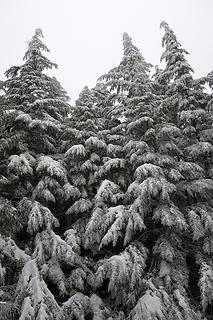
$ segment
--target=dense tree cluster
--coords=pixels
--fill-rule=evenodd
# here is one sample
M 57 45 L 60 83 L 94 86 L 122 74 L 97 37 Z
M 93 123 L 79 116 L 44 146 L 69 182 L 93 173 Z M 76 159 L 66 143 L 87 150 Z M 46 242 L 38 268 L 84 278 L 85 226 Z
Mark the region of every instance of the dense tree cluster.
M 38 28 L 28 45 L 22 66 L 12 66 L 5 74 L 8 79 L 0 84 L 3 93 L 0 97 L 0 319 L 15 320 L 193 320 L 213 319 L 213 111 L 213 94 L 205 92 L 206 84 L 213 90 L 213 72 L 199 79 L 193 78 L 193 70 L 186 58 L 187 54 L 166 22 L 162 22 L 164 51 L 161 58 L 164 68 L 154 67 L 146 61 L 127 33 L 123 35 L 124 54 L 120 64 L 99 78 L 94 88 L 84 87 L 74 106 L 70 106 L 67 94 L 55 77 L 48 76 L 44 71 L 58 67 L 43 54 L 49 50 L 42 41 L 42 31 Z

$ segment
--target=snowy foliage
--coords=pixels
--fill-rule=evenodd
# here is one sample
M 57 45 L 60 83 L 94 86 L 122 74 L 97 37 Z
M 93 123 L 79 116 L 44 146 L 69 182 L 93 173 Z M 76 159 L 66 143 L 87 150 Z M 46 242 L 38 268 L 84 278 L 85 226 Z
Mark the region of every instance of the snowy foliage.
M 80 259 L 77 254 L 74 250 L 75 248 L 71 246 L 67 243 L 58 235 L 56 235 L 53 231 L 47 232 L 49 231 L 43 231 L 42 233 L 38 233 L 35 239 L 35 250 L 33 254 L 33 257 L 37 259 L 39 262 L 43 262 L 49 260 L 65 262 L 70 265 L 72 266 L 76 264 Z
M 140 183 L 141 182 L 148 178 L 148 177 L 159 178 L 163 176 L 164 176 L 163 170 L 159 167 L 152 164 L 143 164 L 136 169 L 135 173 L 136 181 L 137 179 Z
M 26 153 L 27 154 L 20 154 L 20 156 L 16 155 L 13 155 L 9 157 L 8 171 L 13 173 L 19 176 L 30 175 L 34 174 L 33 173 L 33 170 L 32 166 L 34 165 L 35 161 L 35 160 L 30 154 Z
M 118 305 L 126 303 L 134 304 L 137 296 L 137 293 L 140 289 L 142 285 L 144 270 L 146 266 L 147 253 L 147 249 L 140 244 L 136 244 L 132 243 L 120 255 L 114 255 L 108 259 L 104 259 L 103 261 L 100 261 L 98 268 L 95 274 L 95 286 L 96 288 L 100 287 L 105 279 L 108 279 L 108 290 L 112 299 L 115 300 L 115 304 Z
M 48 231 L 52 230 L 53 226 L 54 227 L 60 226 L 58 221 L 47 207 L 45 207 L 35 200 L 32 204 L 32 207 L 29 215 L 28 226 L 27 230 L 30 234 L 34 234 L 44 229 L 48 230 Z
M 203 168 L 198 165 L 198 164 L 192 162 L 188 162 L 182 161 L 178 164 L 178 168 L 182 175 L 184 175 L 185 179 L 189 179 L 190 180 L 195 179 L 204 178 L 204 172 Z
M 63 187 L 63 189 L 65 200 L 67 200 L 71 198 L 76 198 L 80 197 L 81 194 L 79 190 L 77 190 L 79 189 L 73 186 L 69 183 L 66 183 Z
M 86 227 L 86 239 L 85 246 L 90 247 L 94 249 L 93 244 L 100 244 L 101 239 L 104 235 L 104 233 L 108 226 L 110 226 L 106 224 L 112 223 L 115 218 L 115 214 L 120 215 L 121 221 L 117 223 L 117 227 L 113 231 L 113 227 L 112 227 L 110 236 L 111 240 L 105 238 L 106 243 L 111 242 L 114 236 L 113 242 L 115 245 L 116 241 L 120 234 L 116 234 L 121 231 L 122 219 L 122 213 L 119 213 L 121 206 L 111 210 L 108 216 L 114 216 L 114 218 L 108 218 L 110 219 L 109 223 L 106 219 L 107 215 L 105 215 L 107 211 L 107 204 L 116 204 L 122 197 L 119 186 L 108 180 L 104 180 L 98 190 L 94 200 L 95 202 L 93 211 L 90 219 Z
M 6 270 L 2 265 L 0 261 L 0 285 L 4 285 L 5 281 L 5 278 Z
M 200 158 L 201 157 L 206 157 L 211 156 L 211 155 L 213 152 L 213 148 L 212 144 L 211 144 L 207 142 L 201 142 L 192 145 L 186 149 L 187 154 L 189 159 L 196 160 Z
M 77 234 L 76 230 L 72 229 L 68 229 L 68 231 L 67 229 L 64 235 L 65 235 L 65 240 L 68 245 L 76 252 L 80 252 L 80 238 Z
M 71 319 L 82 320 L 86 320 L 86 317 L 91 316 L 93 320 L 105 320 L 110 319 L 110 312 L 104 304 L 104 303 L 96 294 L 92 294 L 91 297 L 86 296 L 81 293 L 77 293 L 71 297 L 68 301 L 63 304 L 63 308 L 65 315 L 65 320 Z
M 61 310 L 47 286 L 43 279 L 41 277 L 37 268 L 35 260 L 29 260 L 25 265 L 20 276 L 16 291 L 17 293 L 17 302 L 22 305 L 22 307 L 20 319 L 34 319 L 38 320 L 61 319 Z
M 88 212 L 92 207 L 92 204 L 90 200 L 82 199 L 80 199 L 74 203 L 66 212 L 67 215 L 76 215 Z
M 79 144 L 80 145 L 75 145 L 71 147 L 71 148 L 66 151 L 65 155 L 66 157 L 70 157 L 71 158 L 76 156 L 79 157 L 83 157 L 87 154 L 85 152 L 85 148 L 84 146 Z
M 69 107 L 67 94 L 55 77 L 50 77 L 44 72 L 57 66 L 43 54 L 50 51 L 42 41 L 42 30 L 36 29 L 25 54 L 23 65 L 12 67 L 6 72 L 7 80 L 0 83 L 0 88 L 4 88 L 4 95 L 0 97 L 0 298 L 0 319 L 16 320 L 90 320 L 206 320 L 212 318 L 213 298 L 213 259 L 213 139 L 212 94 L 206 92 L 204 85 L 208 83 L 212 89 L 212 72 L 200 79 L 193 79 L 193 70 L 186 58 L 187 52 L 182 47 L 173 31 L 165 21 L 160 24 L 164 30 L 163 41 L 162 70 L 157 67 L 151 78 L 149 65 L 126 32 L 123 36 L 124 53 L 120 64 L 101 77 L 94 88 L 84 87 L 73 107 Z
M 51 177 L 53 178 L 57 178 L 61 181 L 66 181 L 66 171 L 58 161 L 52 159 L 51 157 L 47 156 L 42 156 L 38 159 L 38 163 L 36 169 L 36 170 L 39 174 L 43 174 L 45 173 Z
M 201 277 L 200 276 L 199 284 L 201 292 L 201 301 L 204 312 L 208 305 L 211 305 L 213 298 L 212 288 L 213 282 L 213 272 L 212 265 L 208 265 L 207 263 L 203 262 L 200 269 Z
M 7 257 L 13 261 L 19 261 L 22 263 L 24 263 L 30 259 L 30 256 L 28 255 L 22 250 L 17 246 L 13 239 L 6 237 L 6 238 L 1 236 L 0 239 L 0 251 L 3 256 Z
M 48 156 L 42 156 L 38 158 L 36 167 L 36 171 L 39 177 L 41 178 L 33 192 L 33 198 L 38 200 L 45 204 L 54 203 L 61 198 L 66 197 L 64 193 L 63 185 L 67 184 L 67 174 L 66 170 L 59 161 L 57 161 Z
M 19 231 L 22 227 L 22 222 L 20 218 L 17 213 L 17 209 L 12 205 L 12 203 L 3 197 L 0 196 L 0 233 L 3 235 L 11 235 L 15 232 Z
M 183 214 L 174 204 L 171 204 L 170 206 L 163 204 L 159 204 L 154 210 L 153 215 L 153 219 L 160 221 L 162 224 L 163 225 L 170 227 L 174 227 L 178 230 L 182 231 L 187 229 L 188 227 L 187 223 Z
M 199 314 L 191 310 L 191 306 L 189 304 L 181 294 L 179 290 L 175 290 L 172 295 L 168 295 L 168 293 L 162 289 L 157 289 L 150 280 L 148 283 L 148 289 L 143 296 L 139 299 L 137 304 L 132 310 L 130 314 L 130 319 L 133 320 L 141 319 L 142 320 L 159 320 L 157 319 L 164 320 L 168 319 L 183 320 L 188 319 L 199 320 L 200 318 Z
M 85 142 L 85 146 L 92 150 L 95 149 L 106 149 L 106 144 L 102 141 L 100 140 L 96 137 L 92 137 L 88 138 Z

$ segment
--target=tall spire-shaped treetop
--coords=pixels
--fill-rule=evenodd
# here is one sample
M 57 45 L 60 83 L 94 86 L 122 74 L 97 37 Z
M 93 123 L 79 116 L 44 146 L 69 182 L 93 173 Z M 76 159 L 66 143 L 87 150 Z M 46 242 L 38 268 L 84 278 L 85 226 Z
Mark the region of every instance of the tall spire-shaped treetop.
M 111 108 L 111 114 L 118 118 L 119 120 L 122 115 L 127 122 L 132 122 L 142 116 L 150 116 L 147 105 L 151 104 L 150 101 L 152 97 L 151 92 L 151 85 L 149 77 L 151 64 L 147 63 L 138 48 L 133 44 L 130 36 L 126 33 L 123 34 L 123 44 L 124 54 L 122 60 L 119 65 L 111 70 L 106 74 L 99 78 L 99 81 L 104 81 L 105 85 L 111 92 L 111 100 L 113 101 L 113 105 Z
M 145 132 L 152 127 L 153 122 L 152 117 L 153 113 L 153 109 L 154 97 L 152 93 L 152 86 L 151 81 L 149 77 L 151 64 L 147 63 L 142 55 L 136 46 L 132 44 L 131 39 L 126 32 L 123 36 L 124 55 L 123 62 L 126 67 L 125 74 L 127 74 L 127 70 L 128 68 L 129 90 L 126 98 L 125 105 L 126 105 L 124 113 L 127 123 L 127 131 L 130 135 L 130 138 L 137 139 L 141 139 Z
M 46 69 L 50 69 L 54 67 L 57 68 L 57 64 L 54 63 L 49 60 L 43 55 L 42 56 L 42 51 L 50 52 L 46 45 L 42 42 L 40 38 L 44 38 L 43 37 L 42 29 L 38 28 L 35 30 L 35 34 L 32 38 L 28 43 L 28 49 L 25 54 L 23 60 L 29 61 L 28 62 L 28 63 L 32 68 L 32 69 L 41 71 L 41 72 Z
M 99 80 L 100 81 L 104 80 L 107 86 L 111 91 L 115 91 L 118 93 L 116 94 L 123 93 L 128 96 L 130 90 L 132 86 L 132 82 L 137 78 L 141 76 L 148 77 L 149 69 L 151 65 L 145 62 L 145 60 L 137 47 L 133 45 L 131 37 L 126 33 L 124 33 L 123 38 L 123 44 L 124 54 L 121 62 L 120 62 L 119 66 L 112 69 L 106 74 L 100 77 Z
M 21 152 L 29 150 L 37 152 L 44 152 L 53 153 L 56 151 L 57 141 L 59 137 L 61 119 L 66 115 L 69 108 L 67 95 L 55 78 L 50 77 L 43 72 L 58 66 L 43 55 L 43 51 L 50 52 L 40 38 L 43 37 L 41 29 L 36 29 L 33 37 L 28 43 L 28 49 L 24 56 L 24 65 L 12 67 L 5 73 L 8 79 L 5 83 L 6 92 L 7 110 L 4 115 L 5 121 L 4 132 L 2 136 L 2 147 L 9 155 L 17 152 Z
M 208 129 L 211 124 L 210 116 L 206 111 L 207 95 L 203 90 L 202 84 L 192 78 L 193 70 L 185 57 L 188 52 L 182 48 L 175 35 L 166 22 L 162 22 L 161 26 L 165 31 L 162 43 L 165 48 L 165 50 L 160 60 L 166 63 L 165 68 L 162 73 L 165 83 L 166 88 L 165 95 L 156 111 L 156 115 L 166 119 L 171 122 L 175 123 L 180 127 L 185 138 L 184 141 L 184 145 L 197 142 L 197 137 L 202 135 L 201 131 Z
M 163 37 L 162 42 L 163 47 L 165 47 L 165 50 L 161 58 L 161 61 L 165 59 L 166 64 L 165 71 L 167 75 L 170 80 L 178 80 L 182 79 L 182 81 L 186 84 L 192 81 L 192 77 L 191 73 L 194 72 L 185 57 L 188 53 L 185 49 L 182 48 L 180 43 L 177 40 L 177 38 L 172 30 L 169 26 L 167 22 L 163 21 L 160 25 L 161 28 L 164 28 L 165 32 Z
M 130 64 L 139 74 L 139 70 L 141 70 L 144 75 L 145 73 L 147 77 L 151 69 L 150 68 L 151 64 L 147 63 L 144 58 L 140 51 L 132 42 L 132 38 L 125 32 L 123 35 L 123 46 L 124 54 L 123 59 L 121 64 L 126 65 L 127 63 L 130 67 Z M 137 63 L 138 61 L 138 65 Z

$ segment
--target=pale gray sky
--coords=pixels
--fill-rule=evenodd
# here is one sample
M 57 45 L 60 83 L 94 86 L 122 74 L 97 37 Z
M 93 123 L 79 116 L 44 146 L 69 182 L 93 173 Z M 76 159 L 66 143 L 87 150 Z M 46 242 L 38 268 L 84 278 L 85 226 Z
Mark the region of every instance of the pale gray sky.
M 51 51 L 50 59 L 59 65 L 59 70 L 54 73 L 63 86 L 68 91 L 72 104 L 85 84 L 91 87 L 95 85 L 97 78 L 119 63 L 122 57 L 122 33 L 127 32 L 132 38 L 134 43 L 141 51 L 147 61 L 155 65 L 159 63 L 160 56 L 162 52 L 161 41 L 163 32 L 159 27 L 161 21 L 166 20 L 177 35 L 179 41 L 190 54 L 189 60 L 197 77 L 205 75 L 213 69 L 213 21 L 212 17 L 213 11 L 213 0 L 0 0 L 0 11 L 1 15 L 0 24 L 1 35 L 0 66 L 0 79 L 3 79 L 4 72 L 11 66 L 20 64 L 26 49 L 26 41 L 30 39 L 37 27 L 43 30 L 45 43 Z

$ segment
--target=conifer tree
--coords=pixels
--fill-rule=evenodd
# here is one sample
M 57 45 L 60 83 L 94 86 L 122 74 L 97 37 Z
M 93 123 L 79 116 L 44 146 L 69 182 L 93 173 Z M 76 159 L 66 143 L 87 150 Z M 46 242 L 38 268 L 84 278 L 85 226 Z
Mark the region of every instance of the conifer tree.
M 35 34 L 28 44 L 28 49 L 24 57 L 25 63 L 21 66 L 16 66 L 12 67 L 5 73 L 8 78 L 5 84 L 6 90 L 7 109 L 8 111 L 5 116 L 5 132 L 9 133 L 3 141 L 2 147 L 8 154 L 20 153 L 29 149 L 38 153 L 44 152 L 55 153 L 56 143 L 58 137 L 61 118 L 66 115 L 68 110 L 67 98 L 66 94 L 57 81 L 46 75 L 44 71 L 58 66 L 49 60 L 42 54 L 42 51 L 49 51 L 47 47 L 41 42 L 42 32 L 40 29 L 36 29 Z M 10 123 L 7 123 L 8 113 L 13 115 L 11 115 Z
M 24 57 L 25 62 L 22 66 L 10 68 L 6 73 L 8 79 L 5 83 L 6 92 L 5 96 L 6 102 L 6 110 L 4 111 L 3 118 L 4 125 L 1 129 L 1 140 L 2 170 L 3 176 L 1 180 L 4 186 L 3 191 L 7 198 L 10 198 L 10 192 L 15 192 L 18 201 L 22 196 L 30 196 L 35 185 L 34 170 L 37 158 L 39 154 L 55 154 L 60 143 L 60 139 L 62 119 L 67 113 L 69 108 L 68 99 L 65 92 L 55 78 L 51 78 L 42 71 L 58 66 L 45 57 L 41 51 L 49 51 L 47 47 L 41 42 L 42 32 L 40 29 L 36 29 L 35 34 L 28 44 L 28 49 Z
M 99 81 L 103 81 L 105 88 L 111 92 L 108 98 L 111 103 L 108 107 L 109 111 L 107 113 L 111 118 L 109 130 L 105 133 L 110 144 L 111 156 L 113 158 L 112 163 L 115 169 L 119 173 L 114 174 L 113 181 L 126 189 L 131 180 L 132 173 L 129 165 L 119 158 L 124 158 L 126 154 L 124 147 L 131 139 L 139 141 L 144 132 L 140 131 L 143 126 L 139 122 L 144 120 L 150 121 L 147 116 L 151 111 L 151 101 L 149 108 L 146 108 L 146 104 L 151 98 L 151 86 L 149 80 L 149 69 L 151 65 L 146 62 L 139 50 L 132 42 L 132 40 L 127 33 L 124 33 L 123 38 L 123 44 L 124 54 L 121 62 L 118 67 L 112 69 L 105 75 L 99 78 Z M 138 119 L 137 108 L 139 111 L 140 117 L 145 116 L 142 120 Z M 150 124 L 149 122 L 147 130 Z
M 44 71 L 56 66 L 43 55 L 41 51 L 49 51 L 41 40 L 42 34 L 41 29 L 36 29 L 35 34 L 28 45 L 28 49 L 24 57 L 25 62 L 22 66 L 10 68 L 6 73 L 8 79 L 5 83 L 6 92 L 5 97 L 6 101 L 3 113 L 4 126 L 1 130 L 1 162 L 2 172 L 0 188 L 1 196 L 0 211 L 1 219 L 6 226 L 2 225 L 3 234 L 12 236 L 22 248 L 28 252 L 27 259 L 23 259 L 25 253 L 19 249 L 13 240 L 9 238 L 2 237 L 0 255 L 1 267 L 3 300 L 8 286 L 14 288 L 17 284 L 17 291 L 10 294 L 11 305 L 17 306 L 20 313 L 20 319 L 61 319 L 59 306 L 42 279 L 42 274 L 46 282 L 53 283 L 61 296 L 67 294 L 67 290 L 65 286 L 65 276 L 61 268 L 63 262 L 76 267 L 83 264 L 73 257 L 79 255 L 58 235 L 53 230 L 59 226 L 60 211 L 63 207 L 66 196 L 67 173 L 57 153 L 59 149 L 62 129 L 62 121 L 69 111 L 68 97 L 57 80 L 46 75 Z M 26 280 L 26 286 L 22 286 L 27 273 L 30 281 Z M 11 264 L 15 265 L 13 270 L 9 269 Z M 10 251 L 9 257 L 6 251 L 7 247 Z M 11 223 L 11 227 L 6 224 Z
M 166 64 L 162 70 L 157 67 L 154 76 L 150 77 L 151 65 L 147 63 L 126 32 L 123 36 L 124 55 L 120 64 L 101 77 L 93 89 L 84 87 L 73 108 L 69 107 L 67 94 L 55 77 L 51 78 L 45 74 L 45 70 L 58 67 L 42 54 L 49 51 L 41 40 L 42 32 L 38 28 L 30 42 L 22 66 L 12 67 L 6 73 L 8 79 L 0 85 L 6 91 L 0 98 L 0 314 L 0 319 L 41 320 L 144 320 L 206 320 L 212 317 L 213 296 L 212 292 L 213 274 L 212 254 L 213 250 L 213 180 L 212 169 L 213 140 L 212 95 L 204 92 L 205 81 L 212 88 L 213 82 L 212 72 L 200 79 L 193 79 L 193 71 L 186 58 L 187 53 L 181 46 L 174 33 L 165 21 L 160 25 L 164 30 L 163 42 L 164 52 L 161 59 Z
M 176 168 L 179 172 L 179 182 L 176 187 L 177 189 L 176 204 L 184 215 L 188 226 L 187 231 L 184 235 L 184 242 L 181 249 L 185 251 L 185 273 L 188 272 L 188 276 L 194 279 L 199 278 L 199 269 L 208 258 L 211 250 L 211 245 L 209 241 L 209 234 L 210 230 L 207 221 L 211 220 L 212 203 L 210 195 L 212 191 L 212 178 L 209 173 L 212 165 L 212 145 L 211 141 L 212 123 L 212 117 L 207 108 L 208 96 L 203 90 L 202 82 L 193 79 L 192 74 L 193 71 L 185 57 L 187 53 L 178 42 L 176 37 L 166 22 L 164 22 L 160 25 L 166 30 L 163 39 L 163 44 L 165 48 L 162 58 L 166 62 L 166 66 L 163 75 L 166 86 L 165 95 L 161 102 L 157 111 L 162 112 L 164 118 L 172 123 L 178 135 L 171 147 L 180 151 L 174 158 L 180 162 L 176 164 Z M 190 288 L 187 280 L 186 285 L 189 291 L 196 287 Z M 197 273 L 194 272 L 194 266 L 197 266 Z M 202 286 L 201 281 L 196 284 Z M 205 261 L 202 263 L 201 255 Z M 193 296 L 196 293 L 191 292 Z M 205 211 L 205 219 L 203 215 Z
M 209 125 L 211 120 L 205 109 L 206 95 L 202 92 L 203 88 L 189 75 L 192 70 L 184 58 L 185 51 L 180 48 L 172 31 L 168 38 L 168 44 L 165 35 L 163 43 L 167 43 L 173 50 L 171 54 L 164 53 L 163 58 L 168 59 L 165 70 L 158 72 L 158 82 L 153 83 L 149 80 L 147 65 L 144 61 L 140 59 L 141 64 L 134 58 L 139 56 L 138 52 L 129 40 L 125 42 L 127 57 L 124 59 L 127 63 L 111 70 L 108 75 L 102 77 L 113 92 L 113 98 L 123 102 L 123 109 L 118 104 L 117 111 L 120 107 L 121 114 L 125 114 L 126 134 L 127 143 L 123 150 L 125 157 L 125 166 L 130 161 L 132 175 L 135 179 L 129 186 L 125 194 L 120 191 L 118 186 L 107 181 L 102 183 L 95 199 L 95 208 L 86 229 L 86 247 L 99 252 L 104 248 L 115 252 L 115 254 L 101 260 L 97 267 L 97 276 L 101 278 L 100 285 L 108 279 L 108 290 L 115 305 L 122 306 L 122 310 L 128 310 L 136 306 L 129 315 L 134 319 L 158 318 L 167 319 L 174 317 L 181 319 L 185 317 L 191 319 L 199 319 L 199 312 L 193 309 L 187 290 L 192 290 L 189 286 L 189 276 L 191 278 L 190 251 L 194 246 L 193 240 L 190 236 L 192 221 L 188 214 L 188 203 L 184 202 L 184 193 L 185 187 L 197 188 L 202 185 L 205 190 L 195 192 L 203 195 L 207 192 L 205 199 L 201 198 L 202 203 L 209 198 L 212 182 L 208 179 L 204 179 L 204 169 L 192 157 L 191 162 L 185 162 L 190 146 L 194 144 L 193 137 L 186 137 L 180 118 L 182 110 L 193 109 L 202 109 L 206 117 L 196 120 Z M 135 267 L 144 279 L 139 288 L 132 284 L 139 279 L 122 278 L 128 275 L 128 269 L 136 256 L 135 247 L 135 239 L 139 240 L 140 249 L 144 248 L 136 259 L 136 265 L 131 267 L 131 272 Z M 159 300 L 159 307 L 155 310 L 145 302 L 147 310 L 139 304 L 150 294 L 150 289 L 158 292 L 152 303 L 156 303 L 161 294 L 168 297 L 168 303 Z M 124 81 L 126 65 L 132 67 L 130 86 Z M 210 250 L 207 238 L 204 247 L 204 251 Z M 203 128 L 198 126 L 197 134 L 198 138 Z M 174 309 L 169 311 L 166 304 L 170 304 Z M 189 170 L 193 170 L 192 180 L 189 176 Z M 185 315 L 183 309 L 179 309 L 179 305 L 185 306 Z M 137 297 L 141 294 L 141 300 L 137 302 Z M 154 91 L 160 87 L 160 94 Z M 192 101 L 196 101 L 195 105 L 192 109 Z M 131 260 L 126 252 L 131 252 Z M 206 292 L 204 300 L 210 294 Z M 185 109 L 180 108 L 185 103 Z M 185 183 L 195 179 L 192 183 Z M 149 267 L 149 273 L 145 272 Z M 196 200 L 196 209 L 198 204 Z M 119 292 L 115 291 L 120 288 Z
M 66 121 L 66 128 L 62 137 L 63 141 L 61 150 L 65 153 L 64 163 L 68 173 L 68 183 L 64 186 L 66 201 L 66 223 L 68 226 L 75 221 L 88 215 L 92 207 L 92 199 L 96 191 L 97 178 L 96 173 L 101 162 L 101 159 L 104 155 L 106 148 L 105 142 L 99 139 L 98 134 L 98 124 L 97 126 L 98 111 L 95 104 L 96 100 L 92 92 L 86 85 L 80 94 L 72 111 L 69 117 Z

